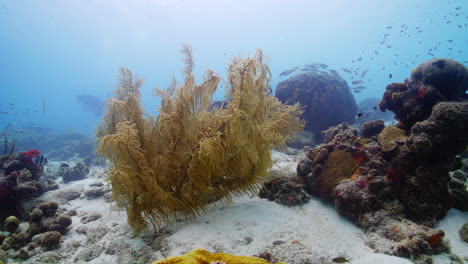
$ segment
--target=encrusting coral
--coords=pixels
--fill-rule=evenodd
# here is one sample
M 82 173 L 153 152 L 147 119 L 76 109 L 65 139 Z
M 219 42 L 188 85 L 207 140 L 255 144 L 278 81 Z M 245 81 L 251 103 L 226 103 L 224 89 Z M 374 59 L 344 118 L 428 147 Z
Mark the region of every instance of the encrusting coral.
M 154 264 L 210 264 L 215 263 L 238 264 L 268 264 L 270 263 L 261 258 L 253 257 L 239 256 L 222 253 L 211 253 L 203 249 L 196 249 L 182 255 L 168 258 L 151 263 Z M 284 264 L 283 262 L 279 262 L 276 264 Z
M 185 45 L 181 52 L 185 55 L 184 83 L 178 87 L 175 81 L 168 90 L 155 89 L 155 94 L 163 97 L 158 117 L 145 114 L 140 103 L 140 91 L 143 81 L 124 68 L 120 70 L 120 83 L 115 92 L 115 98 L 110 101 L 104 122 L 98 130 L 99 143 L 97 151 L 104 157 L 111 161 L 109 180 L 113 189 L 113 199 L 119 207 L 127 209 L 128 222 L 136 232 L 141 232 L 151 224 L 156 228 L 163 224 L 172 224 L 178 213 L 182 213 L 186 220 L 193 218 L 202 213 L 208 203 L 222 199 L 227 203 L 235 193 L 246 192 L 254 192 L 260 179 L 268 175 L 268 170 L 272 165 L 270 148 L 283 146 L 290 133 L 301 131 L 304 125 L 299 117 L 302 111 L 298 104 L 291 106 L 284 105 L 268 92 L 271 75 L 263 53 L 259 50 L 253 58 L 235 58 L 228 68 L 228 91 L 229 101 L 225 107 L 212 107 L 212 95 L 216 90 L 221 78 L 210 70 L 206 71 L 202 84 L 196 84 L 193 72 L 193 62 L 191 48 Z

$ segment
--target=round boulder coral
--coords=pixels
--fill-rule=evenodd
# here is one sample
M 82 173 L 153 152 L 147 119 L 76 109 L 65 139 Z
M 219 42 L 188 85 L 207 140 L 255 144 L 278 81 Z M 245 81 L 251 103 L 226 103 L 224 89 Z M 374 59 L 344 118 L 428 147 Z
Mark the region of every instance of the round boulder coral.
M 445 58 L 435 58 L 418 65 L 412 72 L 410 81 L 413 85 L 420 86 L 433 86 L 444 96 L 447 101 L 459 100 L 466 96 L 465 93 L 468 88 L 468 69 L 462 64 L 453 60 Z
M 277 86 L 275 95 L 282 103 L 294 104 L 298 102 L 304 107 L 304 112 L 301 118 L 306 121 L 305 130 L 313 133 L 319 142 L 321 131 L 325 130 L 332 126 L 335 126 L 343 122 L 353 123 L 357 110 L 357 105 L 353 96 L 346 82 L 336 71 L 329 69 L 322 64 L 308 64 L 299 70 L 299 72 L 288 79 L 281 82 Z
M 46 250 L 52 250 L 58 248 L 60 245 L 60 241 L 62 237 L 60 233 L 56 231 L 51 231 L 44 233 L 41 240 L 41 246 Z
M 15 216 L 11 216 L 5 219 L 4 226 L 7 231 L 11 233 L 15 232 L 17 229 L 19 225 L 19 219 Z

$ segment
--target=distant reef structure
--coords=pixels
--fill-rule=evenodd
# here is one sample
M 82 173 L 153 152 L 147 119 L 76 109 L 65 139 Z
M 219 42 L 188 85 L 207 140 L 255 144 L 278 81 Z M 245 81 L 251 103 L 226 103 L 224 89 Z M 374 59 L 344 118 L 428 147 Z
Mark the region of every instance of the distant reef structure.
M 302 67 L 296 67 L 290 70 L 282 72 L 279 76 L 289 76 L 289 78 L 279 83 L 276 88 L 275 95 L 282 103 L 292 104 L 299 103 L 305 108 L 302 117 L 306 122 L 304 130 L 313 133 L 317 142 L 321 142 L 321 131 L 328 129 L 329 127 L 337 125 L 343 122 L 353 123 L 358 108 L 355 100 L 346 81 L 339 75 L 337 71 L 328 68 L 328 65 L 321 63 L 316 63 L 312 64 L 307 64 Z
M 449 209 L 456 208 L 466 212 L 468 201 L 466 190 L 467 184 L 465 175 L 466 165 L 458 155 L 466 151 L 468 143 L 468 104 L 466 92 L 468 88 L 468 69 L 463 65 L 450 59 L 435 59 L 422 63 L 413 70 L 411 78 L 403 83 L 393 83 L 388 85 L 379 106 L 381 110 L 389 109 L 395 113 L 395 118 L 400 122 L 395 126 L 384 127 L 382 120 L 368 121 L 361 126 L 361 138 L 356 130 L 346 123 L 331 128 L 323 132 L 325 143 L 309 152 L 307 157 L 298 164 L 297 171 L 298 181 L 304 184 L 308 193 L 333 202 L 337 211 L 353 221 L 366 231 L 366 244 L 378 252 L 410 258 L 418 263 L 432 263 L 430 255 L 450 251 L 444 232 L 433 228 L 437 220 L 445 216 Z
M 393 113 L 388 111 L 383 112 L 377 107 L 381 100 L 378 98 L 366 98 L 358 104 L 358 113 L 361 113 L 361 116 L 355 121 L 353 125 L 360 127 L 363 123 L 374 120 L 382 120 L 385 122 L 392 122 L 392 121 L 396 122 Z
M 98 117 L 102 117 L 104 113 L 105 100 L 99 97 L 89 94 L 81 94 L 76 96 L 76 99 L 84 110 L 91 113 L 95 116 Z

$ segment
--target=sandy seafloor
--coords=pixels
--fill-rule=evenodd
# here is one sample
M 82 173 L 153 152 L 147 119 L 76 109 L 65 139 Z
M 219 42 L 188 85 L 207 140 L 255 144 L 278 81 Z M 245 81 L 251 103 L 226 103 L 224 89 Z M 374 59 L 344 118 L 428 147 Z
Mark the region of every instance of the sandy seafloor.
M 148 263 L 171 256 L 178 255 L 197 248 L 203 248 L 211 252 L 221 252 L 239 255 L 253 256 L 267 250 L 287 263 L 333 263 L 332 258 L 345 257 L 350 263 L 369 264 L 386 264 L 413 263 L 407 259 L 376 253 L 364 244 L 364 232 L 351 222 L 340 216 L 333 207 L 314 198 L 306 205 L 298 207 L 287 207 L 256 197 L 242 196 L 234 198 L 231 204 L 225 205 L 218 203 L 211 205 L 205 214 L 190 222 L 181 221 L 170 227 L 163 228 L 158 232 L 150 232 L 139 237 L 135 235 L 127 223 L 125 211 L 117 211 L 116 206 L 105 202 L 102 196 L 94 199 L 87 198 L 84 193 L 92 183 L 104 182 L 106 169 L 101 167 L 93 167 L 87 179 L 64 184 L 59 177 L 60 189 L 46 193 L 39 199 L 52 200 L 60 195 L 74 190 L 82 193 L 80 198 L 68 202 L 59 207 L 69 210 L 75 208 L 78 214 L 72 218 L 73 223 L 69 232 L 65 234 L 59 249 L 43 253 L 22 263 Z M 452 209 L 445 218 L 440 221 L 437 227 L 444 230 L 452 248 L 452 252 L 463 258 L 468 259 L 468 245 L 459 238 L 458 231 L 464 223 L 468 222 L 468 214 Z M 297 164 L 301 157 L 273 151 L 273 156 L 276 163 L 272 173 L 294 176 Z M 80 222 L 81 217 L 95 213 L 101 214 L 102 218 L 86 224 Z M 433 257 L 435 263 L 451 263 L 446 253 Z M 49 166 L 59 166 L 59 162 L 53 162 Z

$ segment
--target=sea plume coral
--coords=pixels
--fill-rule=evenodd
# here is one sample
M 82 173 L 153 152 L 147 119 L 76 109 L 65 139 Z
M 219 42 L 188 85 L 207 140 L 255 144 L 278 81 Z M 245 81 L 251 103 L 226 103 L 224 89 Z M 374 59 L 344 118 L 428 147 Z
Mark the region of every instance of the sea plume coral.
M 210 108 L 212 95 L 216 90 L 221 78 L 210 70 L 206 71 L 201 84 L 196 84 L 193 72 L 193 62 L 191 48 L 185 45 L 181 52 L 185 55 L 184 83 L 178 86 L 175 82 L 166 90 L 155 89 L 155 94 L 163 97 L 158 117 L 145 114 L 140 104 L 140 88 L 143 82 L 127 69 L 121 69 L 121 75 L 115 98 L 110 101 L 104 121 L 97 133 L 99 139 L 98 152 L 111 161 L 109 180 L 113 189 L 113 197 L 119 207 L 126 209 L 129 223 L 136 232 L 141 232 L 150 224 L 156 227 L 163 223 L 170 224 L 175 220 L 177 213 L 182 213 L 186 219 L 190 219 L 202 213 L 208 203 L 221 199 L 228 202 L 235 193 L 254 191 L 259 180 L 266 176 L 272 163 L 270 149 L 274 146 L 282 147 L 291 132 L 301 131 L 303 124 L 299 117 L 302 112 L 299 105 L 289 106 L 282 104 L 268 92 L 271 75 L 263 53 L 259 50 L 253 58 L 235 58 L 228 68 L 228 94 L 230 98 L 226 108 Z

